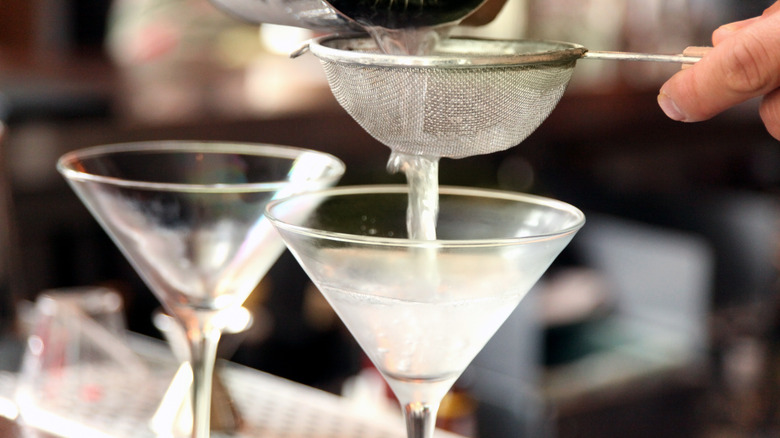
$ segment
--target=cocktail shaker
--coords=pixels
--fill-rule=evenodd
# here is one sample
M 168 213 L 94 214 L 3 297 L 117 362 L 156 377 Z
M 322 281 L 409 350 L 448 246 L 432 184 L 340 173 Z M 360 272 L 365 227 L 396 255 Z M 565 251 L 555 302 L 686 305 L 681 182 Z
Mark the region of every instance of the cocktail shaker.
M 343 17 L 321 0 L 210 0 L 212 4 L 230 14 L 247 21 L 255 23 L 263 23 L 285 25 L 310 29 L 316 31 L 328 32 L 351 31 L 361 30 L 358 26 Z

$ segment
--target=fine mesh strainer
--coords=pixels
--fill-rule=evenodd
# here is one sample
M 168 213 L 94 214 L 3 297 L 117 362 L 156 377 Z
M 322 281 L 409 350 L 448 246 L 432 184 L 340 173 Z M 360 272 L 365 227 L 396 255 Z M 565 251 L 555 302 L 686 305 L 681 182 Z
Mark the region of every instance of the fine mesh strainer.
M 333 94 L 346 111 L 370 134 L 396 152 L 414 155 L 457 158 L 495 152 L 517 145 L 532 133 L 550 114 L 561 98 L 568 84 L 577 60 L 583 57 L 685 62 L 695 62 L 699 58 L 657 55 L 619 54 L 612 52 L 590 52 L 581 45 L 562 42 L 523 40 L 490 40 L 463 38 L 452 38 L 442 41 L 435 52 L 428 56 L 388 55 L 380 52 L 373 39 L 362 36 L 328 36 L 311 41 L 292 56 L 298 56 L 308 49 L 321 60 Z

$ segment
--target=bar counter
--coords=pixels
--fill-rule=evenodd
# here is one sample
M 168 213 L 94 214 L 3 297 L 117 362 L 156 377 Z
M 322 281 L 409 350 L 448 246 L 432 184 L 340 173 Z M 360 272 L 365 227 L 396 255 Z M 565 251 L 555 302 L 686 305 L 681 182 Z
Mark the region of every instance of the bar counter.
M 160 403 L 164 398 L 172 396 L 166 393 L 176 374 L 177 363 L 165 344 L 145 337 L 130 336 L 130 345 L 146 365 L 146 373 L 128 374 L 121 364 L 85 365 L 85 369 L 59 369 L 56 378 L 61 387 L 78 388 L 65 396 L 61 394 L 47 395 L 45 409 L 29 408 L 26 415 L 20 415 L 15 402 L 15 389 L 20 379 L 18 374 L 6 371 L 0 372 L 0 437 L 7 438 L 34 436 L 41 438 L 58 436 L 70 438 L 151 438 L 168 435 L 173 426 L 169 424 L 178 405 Z M 406 438 L 406 431 L 401 413 L 378 410 L 332 394 L 249 368 L 223 361 L 218 364 L 218 371 L 241 420 L 236 433 L 211 432 L 213 437 L 260 438 Z M 101 387 L 76 382 L 79 373 L 89 373 L 90 380 L 101 382 Z M 456 438 L 460 436 L 439 430 L 435 438 Z M 177 400 L 174 389 L 172 399 Z

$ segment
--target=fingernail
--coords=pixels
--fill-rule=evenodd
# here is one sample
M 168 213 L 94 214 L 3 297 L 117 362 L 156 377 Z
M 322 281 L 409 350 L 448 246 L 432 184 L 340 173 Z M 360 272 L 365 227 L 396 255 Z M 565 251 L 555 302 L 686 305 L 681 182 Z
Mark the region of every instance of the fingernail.
M 671 119 L 677 121 L 685 121 L 686 117 L 677 105 L 672 98 L 665 93 L 661 92 L 658 97 L 658 103 L 661 108 L 666 115 Z

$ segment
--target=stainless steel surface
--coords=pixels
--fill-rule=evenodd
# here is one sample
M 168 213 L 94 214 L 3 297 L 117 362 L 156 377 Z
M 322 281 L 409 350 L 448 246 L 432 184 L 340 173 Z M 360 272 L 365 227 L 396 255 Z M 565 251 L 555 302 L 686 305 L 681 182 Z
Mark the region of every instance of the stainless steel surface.
M 527 40 L 494 40 L 467 38 L 453 38 L 442 41 L 434 55 L 426 56 L 411 56 L 386 54 L 379 51 L 374 40 L 355 34 L 322 37 L 306 43 L 304 47 L 293 53 L 293 57 L 299 56 L 308 50 L 323 61 L 344 64 L 359 64 L 370 67 L 386 67 L 393 68 L 406 67 L 443 68 L 518 67 L 545 64 L 567 64 L 580 58 L 588 51 L 578 44 L 564 42 Z
M 255 23 L 264 23 L 293 26 L 320 31 L 335 31 L 358 30 L 359 27 L 337 13 L 321 0 L 210 0 L 214 5 L 230 14 L 247 21 Z
M 591 59 L 612 60 L 635 61 L 658 62 L 665 62 L 685 64 L 692 64 L 698 62 L 702 56 L 671 55 L 639 53 L 608 51 L 587 51 L 582 58 Z

